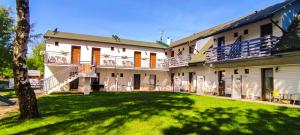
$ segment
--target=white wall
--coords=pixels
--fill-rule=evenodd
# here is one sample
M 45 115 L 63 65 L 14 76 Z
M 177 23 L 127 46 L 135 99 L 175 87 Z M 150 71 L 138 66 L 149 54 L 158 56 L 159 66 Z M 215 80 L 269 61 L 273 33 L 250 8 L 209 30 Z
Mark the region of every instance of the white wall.
M 234 33 L 238 32 L 239 36 L 242 35 L 242 40 L 248 40 L 258 38 L 260 37 L 260 26 L 266 24 L 270 23 L 272 22 L 268 19 L 267 19 L 254 23 L 240 27 L 229 31 L 225 32 L 212 36 L 215 40 L 214 41 L 214 47 L 217 47 L 217 39 L 220 37 L 225 37 L 225 44 L 227 45 L 232 44 L 236 41 L 237 37 L 235 39 L 234 34 Z M 283 34 L 281 30 L 276 26 L 273 23 L 273 36 L 281 37 Z M 274 21 L 278 21 L 278 25 L 282 26 L 282 22 L 281 15 L 276 15 L 273 19 Z M 244 35 L 244 30 L 245 30 L 248 29 L 248 34 L 246 35 Z
M 300 93 L 300 65 L 281 66 L 280 66 L 279 64 L 278 69 L 278 71 L 276 72 L 274 72 L 274 89 L 278 89 L 282 93 Z
M 100 84 L 106 85 L 105 86 L 105 90 L 108 91 L 118 91 L 116 90 L 123 91 L 131 91 L 133 90 L 134 82 L 134 74 L 140 74 L 141 80 L 140 87 L 141 85 L 141 90 L 145 90 L 147 91 L 149 90 L 149 86 L 150 80 L 149 78 L 151 74 L 156 75 L 156 87 L 155 91 L 170 91 L 171 89 L 170 83 L 171 84 L 170 76 L 169 72 L 165 71 L 158 71 L 152 72 L 154 71 L 140 70 L 128 70 L 118 69 L 120 70 L 112 69 L 100 69 L 96 71 L 101 74 L 100 75 Z M 112 73 L 115 73 L 115 77 L 112 77 Z M 123 75 L 123 77 L 120 77 L 121 72 Z M 117 87 L 117 83 L 118 85 L 118 90 Z
M 71 46 L 81 46 L 81 54 L 80 61 L 91 61 L 92 53 L 92 48 L 101 48 L 101 55 L 120 56 L 118 57 L 124 56 L 128 56 L 126 57 L 133 58 L 134 56 L 134 52 L 137 51 L 141 52 L 141 57 L 149 59 L 150 57 L 150 53 L 156 53 L 156 58 L 159 59 L 166 59 L 167 57 L 165 54 L 165 49 L 155 48 L 143 47 L 114 44 L 104 43 L 89 42 L 81 41 L 69 40 L 57 39 L 50 39 L 46 40 L 46 52 L 66 52 L 69 54 L 69 58 L 67 59 L 71 59 Z M 54 45 L 55 41 L 59 41 L 59 46 Z M 142 65 L 147 66 L 145 65 L 149 66 L 149 63 L 142 63 Z M 124 48 L 126 48 L 126 52 L 121 51 Z M 114 51 L 111 50 L 111 47 L 114 47 Z

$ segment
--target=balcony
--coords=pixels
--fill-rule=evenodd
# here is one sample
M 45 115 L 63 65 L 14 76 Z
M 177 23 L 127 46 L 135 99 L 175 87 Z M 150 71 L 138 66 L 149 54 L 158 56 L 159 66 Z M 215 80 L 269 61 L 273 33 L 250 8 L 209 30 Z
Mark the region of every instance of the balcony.
M 135 61 L 133 57 L 120 56 L 102 55 L 101 54 L 99 64 L 96 66 L 99 68 L 113 68 L 132 69 L 151 70 L 169 70 L 168 61 L 168 59 L 156 59 L 154 63 L 154 64 L 151 65 L 150 58 L 141 58 L 140 64 L 136 65 L 135 64 L 134 60 Z M 45 55 L 45 64 L 50 65 L 71 65 L 71 57 L 70 53 L 62 52 L 46 52 Z M 85 64 L 92 64 L 92 62 L 90 61 L 84 61 Z M 82 64 L 82 61 L 79 63 Z
M 278 37 L 268 36 L 270 37 L 262 37 L 254 39 L 243 41 L 236 43 L 217 47 L 208 49 L 206 53 L 206 61 L 207 63 L 218 62 L 233 60 L 244 59 L 253 58 L 257 58 L 271 55 L 272 48 L 277 44 L 280 38 Z
M 45 55 L 45 64 L 50 65 L 66 65 L 71 64 L 71 57 L 70 53 L 66 52 L 46 52 Z
M 171 68 L 180 67 L 188 66 L 189 61 L 191 60 L 191 56 L 189 55 L 179 55 L 176 57 L 172 57 L 168 59 L 169 63 L 169 67 Z
M 148 58 L 141 58 L 140 64 L 136 64 L 135 66 L 135 61 L 133 57 L 119 56 L 105 56 L 105 55 L 100 57 L 100 63 L 98 66 L 98 67 L 103 68 L 118 68 L 129 69 L 133 69 L 152 70 L 168 70 L 168 63 L 167 59 L 156 59 L 156 63 L 152 65 L 150 63 L 150 59 Z

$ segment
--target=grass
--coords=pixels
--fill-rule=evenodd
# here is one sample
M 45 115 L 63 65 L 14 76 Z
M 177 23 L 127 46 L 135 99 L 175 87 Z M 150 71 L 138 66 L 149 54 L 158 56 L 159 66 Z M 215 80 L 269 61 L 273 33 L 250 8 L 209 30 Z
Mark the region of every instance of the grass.
M 300 110 L 298 109 L 275 106 L 231 100 L 179 93 L 157 92 L 152 93 L 142 92 L 135 92 L 133 93 L 94 93 L 90 96 L 78 95 L 57 95 L 44 96 L 39 98 L 39 110 L 44 115 L 40 118 L 24 121 L 18 121 L 15 113 L 10 116 L 0 120 L 0 134 L 96 134 L 155 134 L 168 134 L 172 135 L 177 134 L 249 134 L 266 134 L 279 135 L 283 134 L 296 135 L 300 135 Z
M 14 90 L 15 89 L 2 89 L 4 90 L 0 90 L 0 95 L 4 96 L 8 98 L 16 98 L 16 94 Z

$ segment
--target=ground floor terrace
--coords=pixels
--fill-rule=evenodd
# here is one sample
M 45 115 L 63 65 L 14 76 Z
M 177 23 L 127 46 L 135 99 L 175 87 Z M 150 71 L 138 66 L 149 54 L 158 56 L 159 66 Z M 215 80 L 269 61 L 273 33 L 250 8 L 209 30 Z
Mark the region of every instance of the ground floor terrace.
M 25 121 L 19 121 L 17 118 L 18 113 L 12 113 L 5 117 L 0 119 L 0 134 L 95 134 L 145 134 L 150 135 L 171 134 L 239 134 L 254 134 L 266 134 L 279 135 L 283 134 L 296 135 L 300 134 L 300 110 L 297 108 L 269 105 L 258 103 L 239 101 L 241 100 L 224 99 L 213 97 L 202 96 L 194 94 L 183 93 L 165 92 L 102 92 L 98 93 L 92 93 L 88 96 L 82 95 L 71 95 L 54 93 L 50 95 L 42 96 L 38 98 L 38 105 L 43 117 Z
M 297 55 L 281 56 L 277 56 L 258 59 L 248 60 L 229 61 L 216 63 L 202 63 L 190 66 L 170 69 L 170 73 L 172 77 L 174 91 L 179 92 L 188 92 L 206 95 L 211 95 L 229 97 L 236 99 L 240 99 L 242 98 L 254 100 L 279 101 L 286 103 L 295 103 L 299 102 L 300 98 L 300 58 L 298 54 Z

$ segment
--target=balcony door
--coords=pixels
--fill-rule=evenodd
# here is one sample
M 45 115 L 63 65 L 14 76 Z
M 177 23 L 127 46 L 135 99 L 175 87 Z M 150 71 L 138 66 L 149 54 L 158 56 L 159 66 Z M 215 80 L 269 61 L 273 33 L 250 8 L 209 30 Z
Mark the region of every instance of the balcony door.
M 71 53 L 71 63 L 74 64 L 79 64 L 80 62 L 80 53 L 81 47 L 79 46 L 72 46 Z
M 217 52 L 218 60 L 224 60 L 225 58 L 224 47 L 222 46 L 225 46 L 225 37 L 221 37 L 217 39 L 217 43 L 218 47 Z
M 270 24 L 261 25 L 261 37 L 272 36 L 273 34 L 273 32 L 272 23 L 268 23 Z
M 136 68 L 140 68 L 141 66 L 141 52 L 134 52 L 134 67 Z
M 100 56 L 101 52 L 100 54 L 100 48 L 92 48 L 92 64 L 95 65 L 100 65 Z
M 155 69 L 156 67 L 156 53 L 150 53 L 150 67 L 151 69 Z

